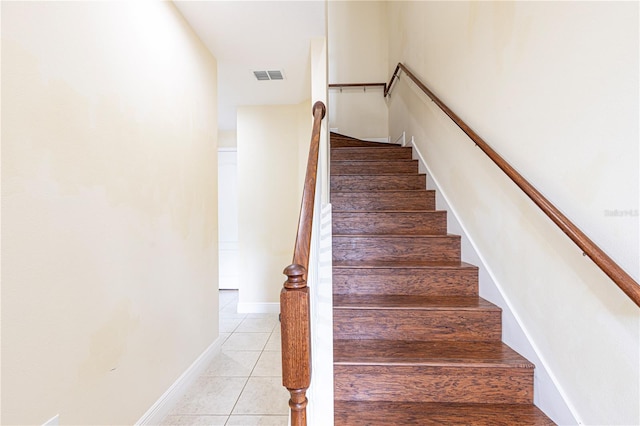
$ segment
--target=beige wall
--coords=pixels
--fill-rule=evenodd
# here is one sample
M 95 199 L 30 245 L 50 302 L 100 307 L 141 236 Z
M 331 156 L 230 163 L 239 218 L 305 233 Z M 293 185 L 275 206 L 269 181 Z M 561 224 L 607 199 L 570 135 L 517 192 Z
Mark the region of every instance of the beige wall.
M 639 278 L 638 261 L 638 3 L 631 2 L 389 2 L 391 41 L 388 72 L 397 61 L 402 61 L 473 128 L 635 278 Z M 500 173 L 455 126 L 404 78 L 396 88 L 390 103 L 390 125 L 392 138 L 406 130 L 409 137 L 414 136 L 441 187 L 502 292 L 579 422 L 586 424 L 640 424 L 640 313 L 635 305 Z M 554 412 L 554 402 L 537 393 L 536 398 L 543 408 Z M 608 216 L 606 212 L 618 209 L 635 213 L 629 216 Z
M 238 108 L 238 183 L 239 205 L 238 217 L 239 237 L 239 310 L 246 312 L 279 312 L 279 294 L 285 278 L 281 271 L 291 263 L 301 199 L 301 194 L 311 129 L 311 104 L 307 101 L 297 105 L 244 106 Z
M 388 81 L 388 48 L 387 5 L 386 1 L 329 1 L 327 6 L 328 12 L 328 29 L 329 83 L 375 83 Z M 349 88 L 341 91 L 332 88 L 329 92 L 329 128 L 337 128 L 339 133 L 361 138 L 380 138 L 389 136 L 388 125 L 388 112 L 381 88 L 369 88 L 366 92 L 361 88 Z
M 216 101 L 216 62 L 170 3 L 2 2 L 2 424 L 41 424 L 59 412 L 61 424 L 133 424 L 218 336 L 217 294 Z
M 312 39 L 310 53 L 311 77 L 311 94 L 312 104 L 318 102 L 322 102 L 327 109 L 325 116 L 322 121 L 319 145 L 319 161 L 318 178 L 322 187 L 321 196 L 321 200 L 323 204 L 328 204 L 329 200 L 329 153 L 328 108 L 327 103 L 328 93 L 328 88 L 327 84 L 328 72 L 327 41 L 325 37 Z
M 237 147 L 237 132 L 234 130 L 218 130 L 218 148 L 233 148 Z

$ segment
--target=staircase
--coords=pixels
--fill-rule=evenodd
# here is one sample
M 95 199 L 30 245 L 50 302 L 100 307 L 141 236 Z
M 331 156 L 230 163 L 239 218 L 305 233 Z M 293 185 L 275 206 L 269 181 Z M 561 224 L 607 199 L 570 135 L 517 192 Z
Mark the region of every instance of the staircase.
M 435 192 L 426 190 L 426 176 L 418 173 L 418 162 L 412 159 L 412 148 L 362 141 L 332 133 L 331 138 L 331 199 L 333 214 L 334 380 L 335 425 L 548 425 L 554 423 L 533 404 L 533 365 L 501 341 L 501 309 L 478 296 L 478 268 L 461 261 L 460 236 L 447 234 L 446 211 L 435 211 Z

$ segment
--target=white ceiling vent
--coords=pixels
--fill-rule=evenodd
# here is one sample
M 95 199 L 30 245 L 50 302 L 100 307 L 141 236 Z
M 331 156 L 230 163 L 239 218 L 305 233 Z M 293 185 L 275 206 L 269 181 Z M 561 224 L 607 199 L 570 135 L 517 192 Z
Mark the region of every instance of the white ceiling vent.
M 278 70 L 271 70 L 267 71 L 253 71 L 254 76 L 255 76 L 258 81 L 275 80 L 283 80 L 284 78 L 282 71 Z

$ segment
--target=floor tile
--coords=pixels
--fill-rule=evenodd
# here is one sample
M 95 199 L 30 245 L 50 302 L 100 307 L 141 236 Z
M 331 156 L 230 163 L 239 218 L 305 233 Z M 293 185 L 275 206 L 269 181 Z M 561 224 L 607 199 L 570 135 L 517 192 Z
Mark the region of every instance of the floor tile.
M 277 320 L 279 319 L 279 314 L 275 313 L 249 313 L 248 315 L 247 313 L 247 318 L 254 318 L 252 319 L 259 318 L 269 318 Z
M 278 377 L 250 377 L 236 404 L 232 414 L 254 414 L 263 415 L 268 414 L 283 415 L 288 415 L 288 401 L 290 396 L 288 391 L 282 385 L 282 379 Z
M 220 342 L 223 343 L 231 336 L 231 333 L 221 332 L 220 331 L 219 336 Z
M 240 315 L 244 318 L 248 314 L 242 313 L 238 313 L 237 310 L 237 304 L 235 303 L 231 303 L 227 305 L 220 309 L 220 313 L 222 317 L 223 314 L 227 314 L 232 315 L 230 314 Z
M 245 318 L 247 314 L 242 314 L 231 312 L 224 312 L 220 311 L 219 318 L 222 319 L 241 319 L 241 320 Z
M 260 356 L 251 376 L 259 376 L 282 377 L 282 356 L 281 352 L 276 352 L 264 351 Z
M 271 333 L 278 322 L 277 319 L 269 318 L 245 318 L 240 324 L 237 328 L 236 332 L 267 332 Z
M 191 415 L 172 415 L 165 417 L 159 426 L 217 426 L 227 424 L 228 417 L 226 416 Z M 258 422 L 253 424 L 259 424 Z M 268 424 L 267 422 L 262 424 Z M 247 420 L 248 422 L 252 420 Z
M 272 333 L 269 338 L 264 348 L 265 351 L 281 351 L 281 336 L 280 334 Z
M 237 327 L 244 321 L 242 318 L 235 318 L 221 317 L 219 324 L 219 332 L 228 332 L 230 333 L 236 331 Z
M 249 377 L 251 374 L 261 353 L 260 351 L 223 351 L 215 356 L 203 374 L 203 376 L 236 377 Z
M 163 426 L 191 426 L 218 425 L 241 426 L 266 425 L 288 425 L 288 406 L 289 392 L 282 386 L 281 371 L 281 332 L 277 314 L 237 314 L 238 291 L 221 290 L 219 294 L 220 320 L 220 339 L 223 343 L 221 352 L 216 355 L 203 374 L 196 381 L 161 424 Z
M 226 425 L 231 426 L 255 426 L 253 425 L 288 426 L 288 416 L 247 416 L 231 415 Z
M 247 378 L 224 377 L 200 377 L 196 381 L 190 388 L 180 401 L 176 405 L 170 414 L 173 416 L 180 415 L 207 414 L 208 415 L 229 415 L 233 408 L 246 383 Z
M 222 302 L 228 303 L 234 301 L 237 303 L 239 294 L 238 290 L 219 290 L 219 301 Z
M 231 335 L 224 343 L 222 347 L 223 351 L 236 350 L 262 351 L 271 334 L 267 333 L 240 333 L 236 332 Z

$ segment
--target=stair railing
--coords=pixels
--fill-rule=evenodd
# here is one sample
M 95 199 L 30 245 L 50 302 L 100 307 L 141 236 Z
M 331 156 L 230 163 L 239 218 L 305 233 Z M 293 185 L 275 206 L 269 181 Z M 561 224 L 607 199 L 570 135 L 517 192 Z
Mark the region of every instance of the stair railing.
M 387 89 L 387 84 L 383 82 L 384 83 L 334 83 L 328 85 L 330 89 L 340 89 L 341 92 L 343 88 L 353 88 L 362 87 L 365 92 L 367 87 L 381 87 L 386 97 Z
M 306 408 L 308 401 L 305 394 L 309 387 L 311 378 L 311 346 L 309 289 L 307 285 L 307 273 L 309 264 L 317 175 L 321 124 L 326 112 L 326 106 L 319 101 L 312 106 L 313 123 L 309 153 L 292 264 L 285 268 L 284 273 L 288 277 L 280 294 L 282 349 L 282 369 L 283 385 L 290 391 L 291 426 L 306 426 Z
M 507 175 L 589 258 L 640 308 L 640 285 L 549 201 L 478 135 L 456 114 L 447 106 L 430 90 L 402 63 L 399 63 L 385 89 L 384 96 L 390 95 L 394 83 L 399 77 L 401 71 L 405 73 L 445 114 L 449 116 L 460 129 Z

